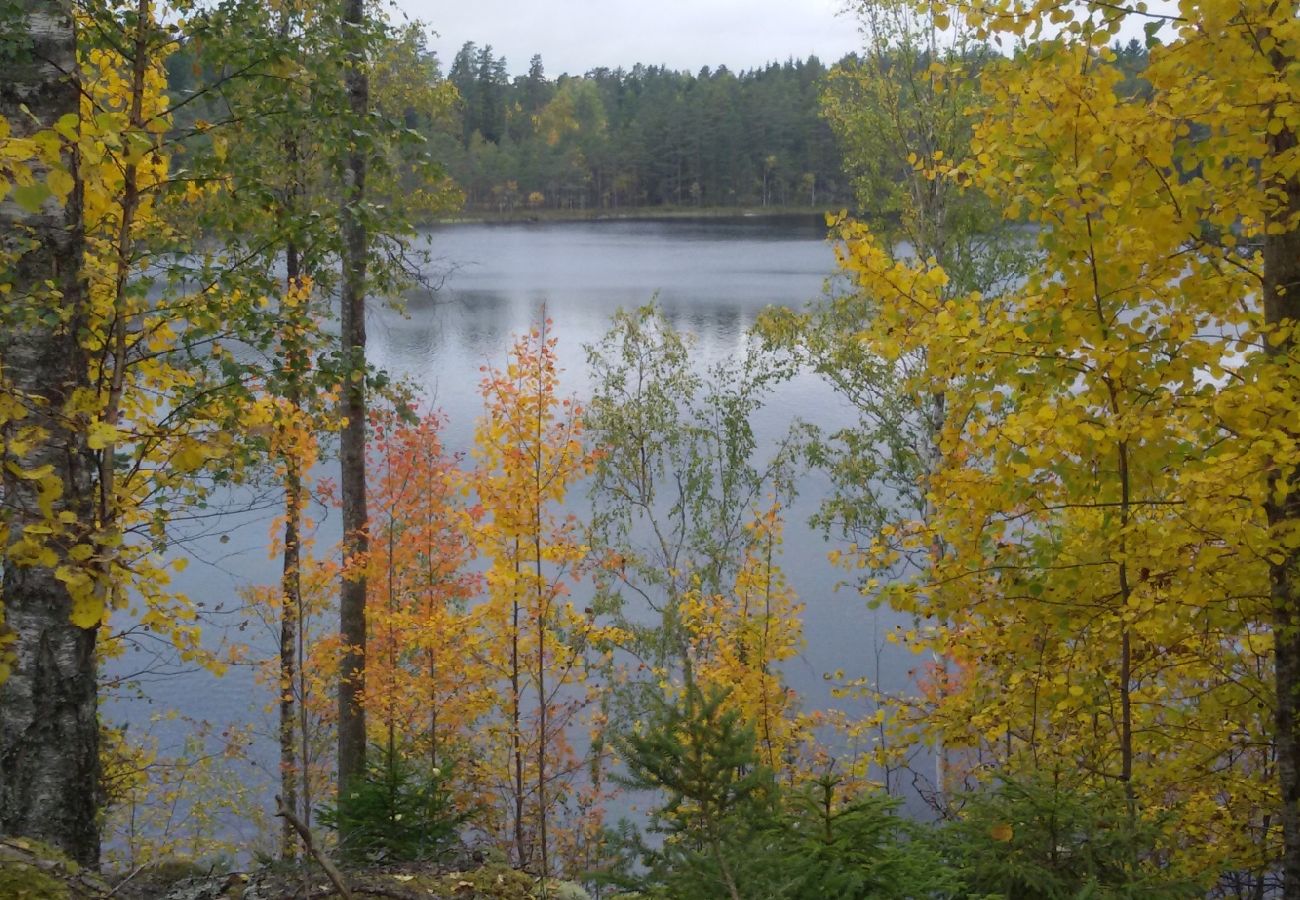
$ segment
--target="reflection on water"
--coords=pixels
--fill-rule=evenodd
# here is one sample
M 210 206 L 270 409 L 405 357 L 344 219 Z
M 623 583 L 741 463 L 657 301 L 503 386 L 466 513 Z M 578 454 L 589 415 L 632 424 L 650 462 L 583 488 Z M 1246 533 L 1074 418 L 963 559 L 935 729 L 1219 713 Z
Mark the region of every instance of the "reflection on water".
M 437 387 L 440 400 L 454 422 L 467 401 L 471 419 L 478 399 L 469 388 L 480 366 L 499 357 L 514 335 L 529 326 L 545 307 L 554 320 L 575 389 L 583 388 L 581 345 L 602 336 L 614 311 L 657 300 L 674 326 L 697 336 L 697 358 L 710 363 L 735 352 L 758 312 L 769 304 L 800 304 L 816 296 L 833 268 L 833 257 L 825 239 L 825 228 L 816 217 L 775 220 L 744 219 L 655 222 L 601 222 L 554 224 L 471 224 L 430 228 L 425 234 L 430 251 L 448 273 L 439 291 L 420 291 L 407 298 L 405 318 L 390 311 L 372 313 L 370 326 L 375 360 L 429 388 Z
M 501 363 L 513 336 L 531 326 L 544 307 L 552 319 L 565 372 L 561 376 L 566 393 L 588 394 L 583 345 L 600 339 L 617 309 L 637 307 L 656 298 L 675 327 L 695 336 L 694 357 L 702 367 L 737 353 L 758 313 L 769 304 L 800 305 L 819 296 L 835 265 L 822 223 L 811 220 L 727 220 L 442 226 L 424 233 L 438 270 L 430 278 L 446 277 L 438 290 L 417 290 L 406 298 L 403 311 L 371 308 L 368 320 L 372 360 L 396 377 L 409 379 L 449 417 L 443 441 L 450 452 L 467 450 L 481 405 L 478 389 L 482 365 Z M 788 518 L 784 561 L 792 584 L 806 605 L 807 652 L 786 667 L 791 682 L 814 707 L 830 704 L 826 672 L 871 673 L 876 667 L 875 649 L 895 620 L 887 613 L 875 618 L 850 591 L 835 590 L 844 574 L 826 564 L 827 543 L 805 526 L 826 484 L 818 476 L 807 476 Z M 276 583 L 279 563 L 265 552 L 272 510 L 233 518 L 221 532 L 195 541 L 190 568 L 176 578 L 176 586 L 210 609 L 220 602 L 228 610 L 241 586 Z M 257 754 L 266 773 L 274 772 L 275 748 L 266 692 L 254 684 L 250 669 L 237 669 L 221 680 L 197 672 L 149 688 L 160 706 L 176 705 L 185 714 L 220 722 L 265 721 L 264 738 Z M 832 427 L 848 422 L 848 409 L 815 378 L 802 376 L 780 387 L 752 424 L 761 445 L 770 448 L 799 416 Z M 915 658 L 887 653 L 882 659 L 882 689 L 902 689 Z M 236 637 L 254 643 L 259 657 L 274 654 L 275 634 L 269 625 L 254 621 Z M 318 509 L 318 546 L 327 547 L 337 539 L 337 517 Z M 121 702 L 108 708 L 110 718 L 140 720 L 150 711 Z

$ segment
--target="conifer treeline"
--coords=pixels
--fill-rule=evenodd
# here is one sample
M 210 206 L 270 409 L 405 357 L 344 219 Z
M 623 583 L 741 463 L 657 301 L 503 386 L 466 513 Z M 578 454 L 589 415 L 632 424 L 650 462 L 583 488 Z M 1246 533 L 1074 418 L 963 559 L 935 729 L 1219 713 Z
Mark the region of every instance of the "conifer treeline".
M 640 206 L 716 207 L 723 206 L 812 206 L 844 204 L 851 196 L 833 134 L 819 112 L 819 95 L 827 69 L 815 56 L 736 73 L 723 66 L 694 74 L 638 64 L 629 69 L 596 68 L 581 76 L 546 77 L 541 56 L 533 56 L 527 76 L 508 77 L 505 59 L 494 55 L 491 47 L 466 43 L 453 60 L 447 75 L 462 97 L 454 121 L 440 128 L 435 151 L 465 193 L 467 209 L 494 211 L 534 209 L 613 209 Z
M 413 82 L 454 85 L 459 98 L 449 111 L 406 108 L 406 125 L 428 139 L 430 152 L 463 195 L 465 210 L 492 213 L 525 213 L 542 210 L 614 210 L 644 207 L 851 208 L 865 202 L 854 181 L 864 164 L 843 134 L 838 141 L 823 103 L 861 104 L 864 98 L 852 96 L 851 80 L 836 82 L 835 71 L 854 72 L 861 60 L 851 53 L 829 68 L 815 56 L 736 73 L 724 66 L 692 73 L 639 63 L 629 68 L 594 68 L 583 75 L 548 78 L 540 55 L 532 56 L 527 75 L 510 77 L 505 58 L 494 55 L 491 45 L 464 44 L 446 72 L 417 27 L 403 32 L 406 56 L 394 63 Z M 166 61 L 168 86 L 173 96 L 187 97 L 200 81 L 192 48 L 183 45 Z M 1138 75 L 1146 66 L 1146 52 L 1136 40 L 1113 48 L 1128 94 L 1144 89 Z M 176 125 L 190 128 L 196 118 L 217 116 L 206 98 L 177 110 Z M 993 55 L 980 45 L 967 61 L 977 70 Z M 889 164 L 899 180 L 906 174 L 906 161 L 874 161 L 870 166 Z

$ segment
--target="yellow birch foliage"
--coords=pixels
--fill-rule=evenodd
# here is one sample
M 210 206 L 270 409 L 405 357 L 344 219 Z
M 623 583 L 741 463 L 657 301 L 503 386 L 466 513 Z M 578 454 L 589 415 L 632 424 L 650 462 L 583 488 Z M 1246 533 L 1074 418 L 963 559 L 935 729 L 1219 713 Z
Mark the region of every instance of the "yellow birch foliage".
M 239 470 L 231 422 L 237 410 L 241 424 L 252 430 L 271 419 L 269 407 L 236 410 L 243 393 L 204 380 L 232 356 L 217 337 L 231 331 L 233 322 L 266 305 L 265 298 L 206 290 L 188 294 L 170 287 L 162 297 L 151 294 L 162 255 L 174 250 L 178 236 L 168 228 L 163 212 L 168 203 L 194 201 L 171 190 L 165 59 L 174 42 L 158 25 L 151 6 L 145 4 L 117 21 L 118 8 L 96 10 L 104 21 L 82 22 L 86 37 L 80 51 L 83 91 L 79 118 L 60 121 L 53 130 L 16 143 L 0 125 L 0 153 L 27 155 L 25 164 L 7 165 L 0 191 L 34 188 L 33 163 L 51 166 L 41 187 L 44 196 L 65 201 L 75 186 L 73 174 L 57 166 L 59 149 L 67 142 L 77 147 L 86 236 L 84 267 L 88 291 L 86 307 L 76 312 L 91 386 L 71 393 L 61 412 L 84 428 L 93 459 L 93 520 L 54 519 L 25 531 L 24 540 L 11 544 L 7 560 L 14 564 L 56 564 L 55 544 L 72 545 L 55 574 L 67 585 L 73 602 L 72 621 L 84 628 L 107 622 L 113 610 L 130 606 L 129 629 L 156 633 L 173 644 L 181 661 L 220 667 L 222 662 L 200 645 L 196 613 L 189 601 L 169 591 L 170 572 L 184 567 L 185 559 L 163 560 L 169 521 L 178 503 L 201 503 L 212 491 L 205 478 L 218 469 L 229 476 Z M 7 451 L 16 455 L 43 435 L 17 428 Z M 31 473 L 51 500 L 62 487 L 49 473 Z M 22 419 L 21 405 L 5 394 L 0 417 Z M 110 654 L 124 646 L 112 633 L 101 645 Z M 59 315 L 58 310 L 35 310 L 32 314 Z M 91 40 L 98 33 L 113 39 Z
M 1279 427 L 1296 409 L 1277 364 L 1264 361 L 1257 258 L 1249 245 L 1266 219 L 1268 168 L 1297 166 L 1297 157 L 1269 157 L 1263 142 L 1278 115 L 1289 117 L 1297 80 L 1282 84 L 1254 47 L 1242 20 L 1267 22 L 1294 50 L 1298 23 L 1267 4 L 1181 3 L 1170 43 L 1151 49 L 1150 98 L 1120 96 L 1103 13 L 1011 1 L 962 9 L 974 26 L 1022 33 L 1048 18 L 1065 26 L 1065 37 L 1035 45 L 984 72 L 987 106 L 968 160 L 912 159 L 917 169 L 987 191 L 1011 217 L 1031 223 L 1043 263 L 1020 288 L 992 303 L 976 294 L 945 298 L 946 276 L 933 260 L 896 262 L 862 226 L 846 225 L 840 260 L 880 311 L 860 340 L 886 360 L 924 349 L 927 365 L 909 384 L 919 394 L 944 391 L 948 412 L 940 438 L 940 463 L 929 484 L 932 520 L 904 523 L 863 550 L 863 560 L 888 565 L 903 547 L 944 546 L 920 582 L 887 587 L 890 603 L 919 617 L 912 644 L 952 663 L 908 721 L 949 746 L 969 747 L 968 764 L 1050 772 L 1124 787 L 1136 816 L 1162 821 L 1172 864 L 1208 881 L 1227 868 L 1262 870 L 1276 855 L 1278 832 L 1271 752 L 1271 639 L 1267 626 L 1269 535 L 1260 510 L 1270 467 L 1296 465 L 1296 446 Z
M 188 721 L 189 733 L 179 746 L 166 748 L 151 731 L 154 724 L 181 720 L 174 712 L 155 717 L 142 735 L 123 729 L 106 729 L 101 750 L 104 769 L 102 780 L 106 799 L 105 840 L 108 861 L 123 872 L 160 862 L 203 861 L 248 851 L 247 838 L 234 823 L 265 829 L 265 812 L 248 796 L 246 747 L 251 740 L 250 728 L 232 728 L 216 733 L 208 723 Z
M 481 608 L 483 659 L 494 675 L 498 702 L 486 730 L 488 781 L 499 796 L 503 819 L 489 826 L 517 864 L 542 872 L 555 871 L 554 846 L 579 843 L 555 838 L 562 829 L 581 828 L 581 823 L 564 821 L 563 813 L 573 798 L 573 782 L 581 767 L 567 736 L 588 708 L 591 699 L 586 686 L 589 646 L 597 635 L 589 614 L 573 605 L 569 588 L 590 556 L 575 518 L 560 512 L 571 485 L 592 472 L 596 455 L 582 444 L 581 408 L 572 400 L 559 397 L 555 344 L 548 319 L 514 343 L 504 370 L 485 370 L 482 392 L 488 409 L 476 428 L 474 490 L 477 496 L 475 540 L 478 552 L 487 562 L 487 596 Z
M 89 319 L 83 344 L 89 355 L 94 395 L 85 399 L 91 417 L 89 445 L 99 455 L 97 527 L 104 535 L 107 577 L 115 592 L 108 607 L 122 605 L 132 593 L 139 597 L 139 623 L 145 630 L 162 632 L 181 648 L 183 660 L 200 658 L 198 630 L 192 607 L 167 593 L 168 576 L 153 551 L 153 542 L 166 536 L 163 523 L 152 523 L 144 499 L 200 469 L 210 456 L 203 439 L 194 434 L 170 434 L 158 426 L 177 394 L 197 384 L 195 375 L 166 357 L 165 351 L 176 347 L 178 323 L 171 311 L 156 311 L 145 291 L 129 284 L 149 265 L 156 229 L 163 229 L 158 207 L 167 182 L 169 158 L 161 146 L 167 123 L 163 54 L 137 67 L 113 50 L 95 48 L 83 56 L 83 82 L 91 89 L 83 96 L 80 144 L 86 228 L 86 268 L 89 292 Z M 85 625 L 108 615 L 103 600 L 85 603 Z M 122 535 L 145 524 L 150 540 L 123 543 Z M 68 585 L 75 595 L 91 588 L 75 577 Z M 134 465 L 119 472 L 118 454 L 131 458 Z
M 804 741 L 809 740 L 808 722 L 799 712 L 796 693 L 785 683 L 780 667 L 803 649 L 802 608 L 777 561 L 782 541 L 782 521 L 778 504 L 763 510 L 757 510 L 746 526 L 749 539 L 730 593 L 707 595 L 696 589 L 686 592 L 681 605 L 681 621 L 687 639 L 693 677 L 702 689 L 717 688 L 727 691 L 727 704 L 740 712 L 743 721 L 755 730 L 756 758 L 782 778 L 794 780 Z

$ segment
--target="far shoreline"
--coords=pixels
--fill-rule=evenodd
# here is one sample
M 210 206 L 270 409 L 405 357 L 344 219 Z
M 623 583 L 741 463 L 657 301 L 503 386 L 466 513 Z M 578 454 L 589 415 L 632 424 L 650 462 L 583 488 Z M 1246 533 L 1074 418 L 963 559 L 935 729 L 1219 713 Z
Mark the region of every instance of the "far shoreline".
M 511 211 L 488 211 L 468 210 L 431 220 L 428 224 L 437 225 L 478 223 L 487 224 L 539 224 L 554 222 L 644 221 L 719 219 L 791 219 L 824 218 L 838 211 L 816 206 L 751 207 L 700 207 L 650 206 L 646 207 L 567 209 L 519 209 Z

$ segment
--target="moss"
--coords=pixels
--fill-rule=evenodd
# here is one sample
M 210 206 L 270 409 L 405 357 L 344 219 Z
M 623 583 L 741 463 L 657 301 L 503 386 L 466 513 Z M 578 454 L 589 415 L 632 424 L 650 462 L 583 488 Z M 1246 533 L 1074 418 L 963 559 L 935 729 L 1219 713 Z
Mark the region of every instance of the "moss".
M 0 839 L 0 865 L 15 860 L 40 860 L 44 868 L 57 868 L 59 872 L 74 876 L 80 874 L 81 866 L 67 857 L 53 845 L 28 837 L 10 837 Z
M 462 873 L 454 872 L 443 876 L 441 888 L 448 896 L 464 900 L 533 900 L 535 883 L 531 876 L 499 864 L 489 864 L 480 869 Z
M 552 884 L 547 894 L 549 900 L 591 900 L 590 896 L 586 890 L 576 883 L 564 881 Z
M 98 889 L 97 880 L 53 846 L 30 838 L 12 837 L 0 839 L 0 898 L 7 900 L 70 900 L 84 896 Z
M 9 900 L 71 900 L 71 894 L 68 886 L 58 879 L 29 863 L 13 860 L 0 861 L 0 896 Z

